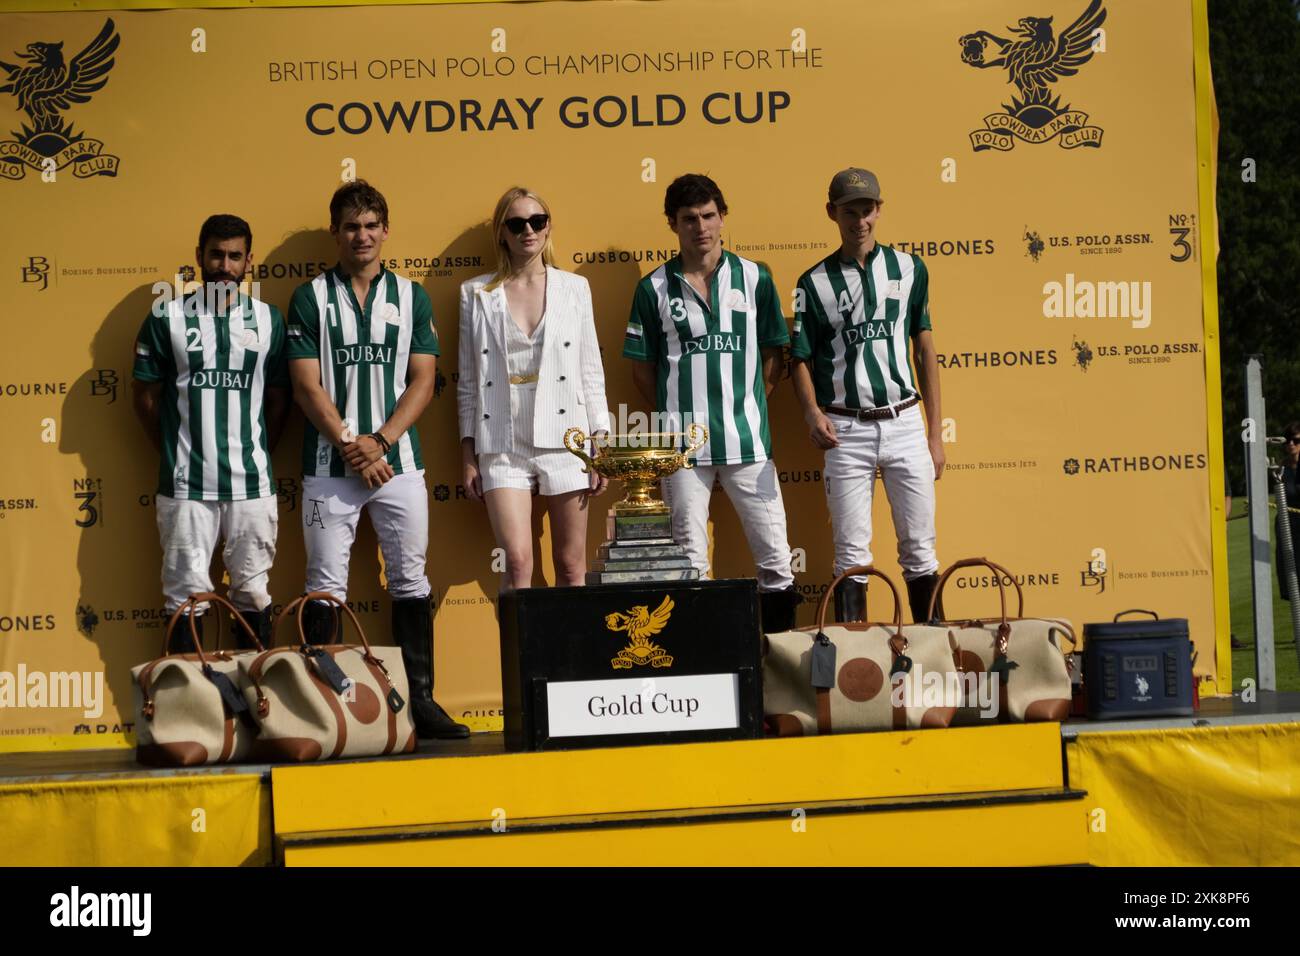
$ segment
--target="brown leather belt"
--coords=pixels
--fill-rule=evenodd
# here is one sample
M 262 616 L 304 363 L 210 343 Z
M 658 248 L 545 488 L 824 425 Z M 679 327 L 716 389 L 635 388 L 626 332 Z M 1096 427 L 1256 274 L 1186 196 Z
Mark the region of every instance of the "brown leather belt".
M 901 412 L 919 403 L 920 398 L 915 396 L 909 399 L 891 406 L 873 408 L 855 409 L 831 405 L 823 406 L 823 411 L 827 413 L 851 417 L 861 421 L 876 421 L 897 418 Z

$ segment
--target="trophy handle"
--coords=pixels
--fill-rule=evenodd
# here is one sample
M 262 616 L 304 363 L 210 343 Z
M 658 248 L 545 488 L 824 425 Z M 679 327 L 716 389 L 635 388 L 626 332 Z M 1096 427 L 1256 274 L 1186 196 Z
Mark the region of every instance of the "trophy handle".
M 690 457 L 708 441 L 708 429 L 704 426 L 697 422 L 691 422 L 686 426 L 685 433 L 689 442 L 688 447 L 679 453 L 683 463 L 681 467 L 685 469 L 691 469 L 696 467 Z
M 581 428 L 575 426 L 567 429 L 563 437 L 563 443 L 566 449 L 584 461 L 588 467 L 584 469 L 584 474 L 590 474 L 594 469 L 594 461 L 584 451 L 588 438 Z

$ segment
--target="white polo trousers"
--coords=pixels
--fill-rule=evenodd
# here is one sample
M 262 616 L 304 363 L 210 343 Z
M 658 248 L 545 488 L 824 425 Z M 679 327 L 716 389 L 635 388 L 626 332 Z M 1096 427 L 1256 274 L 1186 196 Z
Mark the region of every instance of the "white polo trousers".
M 383 556 L 388 592 L 395 599 L 429 596 L 431 589 L 425 572 L 428 537 L 428 499 L 423 470 L 397 475 L 376 489 L 368 489 L 361 477 L 304 477 L 302 506 L 304 538 L 307 562 L 306 583 L 307 591 L 326 591 L 343 601 L 346 596 L 351 553 L 362 508 L 367 509 Z
M 684 547 L 693 565 L 704 579 L 710 578 L 707 526 L 711 493 L 716 475 L 738 514 L 755 563 L 760 591 L 777 591 L 793 586 L 785 513 L 775 464 L 770 460 L 748 464 L 705 466 L 679 470 L 661 482 L 664 498 L 672 510 L 673 537 Z
M 832 524 L 835 554 L 834 570 L 837 575 L 853 565 L 871 565 L 872 507 L 876 467 L 881 469 L 898 541 L 898 560 L 906 581 L 937 571 L 935 519 L 935 473 L 919 404 L 902 412 L 897 418 L 866 422 L 833 413 L 826 416 L 835 425 L 839 446 L 825 451 L 824 483 Z
M 181 499 L 156 495 L 156 514 L 163 554 L 162 581 L 166 611 L 171 614 L 193 593 L 213 591 L 210 567 L 219 536 L 224 540 L 223 559 L 230 581 L 228 598 L 238 610 L 261 611 L 271 603 L 268 587 L 270 571 L 275 560 L 278 523 L 277 498 L 273 496 L 230 502 Z M 199 609 L 206 612 L 208 606 L 205 602 Z

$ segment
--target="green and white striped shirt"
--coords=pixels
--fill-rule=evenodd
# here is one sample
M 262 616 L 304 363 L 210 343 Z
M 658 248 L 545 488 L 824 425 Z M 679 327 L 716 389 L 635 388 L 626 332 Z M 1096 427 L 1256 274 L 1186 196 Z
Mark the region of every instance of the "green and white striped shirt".
M 431 303 L 424 289 L 384 268 L 372 281 L 364 306 L 356 300 L 349 277 L 338 266 L 295 289 L 288 312 L 288 359 L 318 359 L 323 389 L 334 398 L 339 415 L 353 424 L 359 436 L 374 433 L 391 416 L 406 388 L 411 354 L 440 355 Z M 308 421 L 303 428 L 303 472 L 305 476 L 342 477 L 356 474 L 346 464 L 339 450 Z M 424 469 L 417 429 L 413 426 L 394 442 L 386 458 L 396 475 Z
M 699 466 L 760 462 L 772 457 L 761 349 L 789 344 L 789 333 L 768 267 L 725 251 L 712 278 L 707 302 L 682 275 L 680 257 L 675 257 L 642 279 L 636 288 L 623 351 L 624 357 L 655 363 L 657 371 L 657 411 L 680 429 L 693 421 L 708 426 L 710 438 L 694 459 Z
M 136 342 L 133 377 L 141 382 L 162 382 L 160 417 L 162 445 L 157 494 L 175 498 L 212 501 L 235 501 L 265 497 L 275 494 L 263 410 L 265 388 L 289 387 L 285 357 L 285 327 L 277 308 L 245 296 L 226 314 L 207 311 L 201 290 L 182 300 L 169 302 L 145 319 Z
M 796 360 L 809 360 L 818 404 L 862 409 L 895 404 L 918 394 L 909 360 L 909 339 L 931 328 L 928 301 L 928 273 L 921 258 L 878 244 L 867 257 L 865 269 L 836 251 L 801 276 L 796 287 L 796 310 L 792 354 Z

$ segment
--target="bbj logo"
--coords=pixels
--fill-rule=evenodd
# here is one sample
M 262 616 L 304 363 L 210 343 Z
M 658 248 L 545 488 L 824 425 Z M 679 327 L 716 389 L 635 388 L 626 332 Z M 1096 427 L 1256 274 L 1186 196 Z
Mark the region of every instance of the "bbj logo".
M 81 135 L 60 114 L 75 104 L 85 103 L 106 84 L 120 39 L 110 18 L 96 37 L 69 61 L 64 57 L 63 42 L 34 42 L 15 54 L 24 61 L 16 65 L 0 61 L 4 74 L 0 93 L 11 93 L 17 100 L 19 109 L 27 114 L 31 125 L 24 121 L 22 131 L 12 131 L 15 140 L 0 141 L 0 177 L 12 180 L 24 179 L 26 166 L 47 176 L 70 165 L 76 178 L 86 178 L 99 175 L 116 176 L 120 158 L 103 152 L 104 143 Z
M 1095 53 L 1099 28 L 1107 16 L 1101 0 L 1092 0 L 1086 10 L 1058 36 L 1054 32 L 1051 17 L 1021 17 L 1017 27 L 1009 27 L 1012 38 L 1003 38 L 983 30 L 959 37 L 962 62 L 981 69 L 1001 66 L 1018 89 L 1010 104 L 1002 104 L 1005 111 L 984 116 L 985 127 L 969 133 L 972 149 L 1010 151 L 1017 139 L 1033 144 L 1042 144 L 1058 137 L 1061 148 L 1073 149 L 1081 146 L 1100 147 L 1103 129 L 1088 125 L 1088 114 L 1060 103 L 1060 97 L 1052 95 L 1048 85 L 1076 73 Z M 992 59 L 986 59 L 991 44 L 996 49 Z
M 649 612 L 648 605 L 634 606 L 625 613 L 614 612 L 605 616 L 606 629 L 617 633 L 626 632 L 630 641 L 629 645 L 621 649 L 611 661 L 613 669 L 626 669 L 647 664 L 655 668 L 671 667 L 674 658 L 663 648 L 648 639 L 661 632 L 667 624 L 675 603 L 670 596 L 666 596 L 654 612 Z

